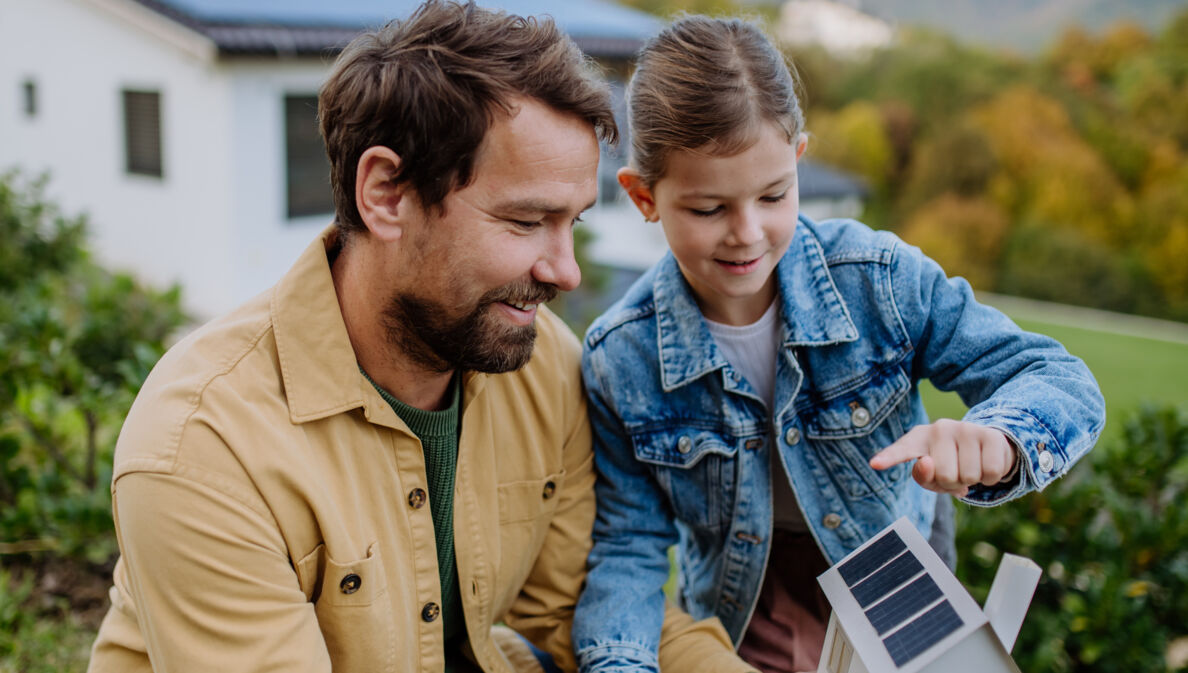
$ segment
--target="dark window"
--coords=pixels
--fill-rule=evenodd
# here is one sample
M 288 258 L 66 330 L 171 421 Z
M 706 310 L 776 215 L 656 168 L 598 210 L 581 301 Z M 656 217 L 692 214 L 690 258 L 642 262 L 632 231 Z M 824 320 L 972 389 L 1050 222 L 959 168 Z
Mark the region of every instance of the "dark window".
M 35 81 L 31 79 L 27 79 L 22 83 L 23 99 L 23 106 L 26 116 L 31 118 L 37 116 L 37 90 Z
M 126 160 L 127 173 L 157 177 L 162 177 L 161 108 L 161 96 L 159 92 L 123 90 Z
M 314 95 L 285 95 L 285 120 L 287 195 L 287 213 L 289 218 L 334 213 L 333 201 L 329 179 L 330 167 L 319 131 L 316 116 L 318 98 Z

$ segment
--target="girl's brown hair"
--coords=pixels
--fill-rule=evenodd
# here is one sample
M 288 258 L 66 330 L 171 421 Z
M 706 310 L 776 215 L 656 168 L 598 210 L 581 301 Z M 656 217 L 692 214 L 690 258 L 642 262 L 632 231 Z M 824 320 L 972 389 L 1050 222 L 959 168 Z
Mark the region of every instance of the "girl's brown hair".
M 757 27 L 741 18 L 719 19 L 692 14 L 676 21 L 643 46 L 628 92 L 632 161 L 644 183 L 651 186 L 664 175 L 667 157 L 672 151 L 697 150 L 720 156 L 744 151 L 753 142 L 761 123 L 777 123 L 791 143 L 803 131 L 804 121 L 796 90 L 796 82 L 783 56 Z

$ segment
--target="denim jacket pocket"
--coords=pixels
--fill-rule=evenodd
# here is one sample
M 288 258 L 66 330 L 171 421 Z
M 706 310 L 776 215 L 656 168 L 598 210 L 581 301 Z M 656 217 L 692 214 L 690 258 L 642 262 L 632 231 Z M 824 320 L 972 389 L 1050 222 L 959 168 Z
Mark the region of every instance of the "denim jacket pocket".
M 911 384 L 906 374 L 897 367 L 886 370 L 872 372 L 867 380 L 856 386 L 837 386 L 832 393 L 817 398 L 817 404 L 802 414 L 806 429 L 806 434 L 835 483 L 851 498 L 863 498 L 895 486 L 907 476 L 911 468 L 910 462 L 879 471 L 870 468 L 869 459 L 901 436 L 908 428 L 911 411 L 908 400 Z
M 665 492 L 677 519 L 695 528 L 716 530 L 728 525 L 732 512 L 734 487 L 736 476 L 736 456 L 740 439 L 714 429 L 700 428 L 687 425 L 634 432 L 632 439 L 636 459 L 650 466 L 658 485 Z

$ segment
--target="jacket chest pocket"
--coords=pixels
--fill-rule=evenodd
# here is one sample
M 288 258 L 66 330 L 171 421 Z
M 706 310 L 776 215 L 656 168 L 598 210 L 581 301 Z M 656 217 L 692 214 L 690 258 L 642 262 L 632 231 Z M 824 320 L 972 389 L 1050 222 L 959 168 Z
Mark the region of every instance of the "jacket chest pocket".
M 851 498 L 863 498 L 895 486 L 910 474 L 911 463 L 903 463 L 881 471 L 874 470 L 869 464 L 870 458 L 904 434 L 911 418 L 909 395 L 911 385 L 907 375 L 897 367 L 876 373 L 860 385 L 847 389 L 846 385 L 835 388 L 839 392 L 817 398 L 817 404 L 801 414 L 807 436 L 835 484 Z
M 557 509 L 565 479 L 565 472 L 561 471 L 541 478 L 499 484 L 497 488 L 499 515 L 498 531 L 499 549 L 499 561 L 497 570 L 496 593 L 500 601 L 494 608 L 494 614 L 503 615 L 519 592 L 505 590 L 506 587 L 520 587 L 526 581 L 534 566 Z
M 736 460 L 739 440 L 730 435 L 711 430 L 685 427 L 633 433 L 632 440 L 636 459 L 651 466 L 658 485 L 665 493 L 677 519 L 694 528 L 705 530 L 720 530 L 729 524 L 732 512 L 737 471 Z
M 351 561 L 342 561 L 331 557 L 324 544 L 317 547 L 297 564 L 299 583 L 311 600 L 335 670 L 385 670 L 394 661 L 396 634 L 391 602 L 387 590 L 385 569 L 379 557 L 378 544 L 372 543 L 364 558 Z

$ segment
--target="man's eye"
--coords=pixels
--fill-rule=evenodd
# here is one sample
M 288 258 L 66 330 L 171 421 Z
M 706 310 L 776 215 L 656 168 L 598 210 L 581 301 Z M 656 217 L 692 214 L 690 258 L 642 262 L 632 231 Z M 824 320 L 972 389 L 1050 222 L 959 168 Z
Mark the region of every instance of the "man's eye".
M 535 228 L 541 224 L 537 221 L 530 221 L 512 220 L 513 223 L 522 228 L 526 229 L 530 229 Z

